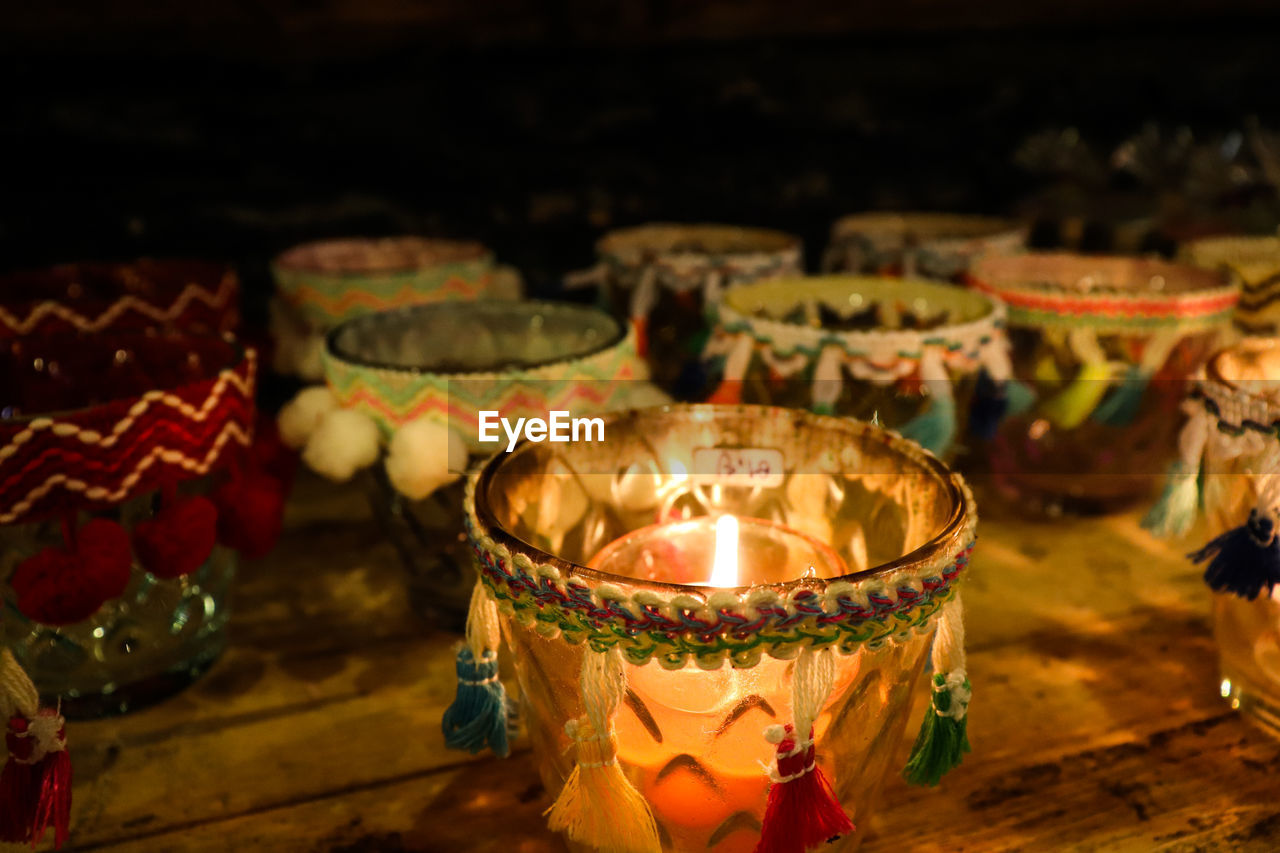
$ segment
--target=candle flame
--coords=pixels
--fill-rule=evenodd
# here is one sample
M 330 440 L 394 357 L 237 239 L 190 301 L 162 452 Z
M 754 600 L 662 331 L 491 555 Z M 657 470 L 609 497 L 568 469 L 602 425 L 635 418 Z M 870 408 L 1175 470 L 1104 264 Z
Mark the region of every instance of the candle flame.
M 738 553 L 739 537 L 739 521 L 734 515 L 723 515 L 718 518 L 715 525 L 715 553 L 713 567 L 709 585 L 720 587 L 736 587 L 739 583 L 739 557 Z

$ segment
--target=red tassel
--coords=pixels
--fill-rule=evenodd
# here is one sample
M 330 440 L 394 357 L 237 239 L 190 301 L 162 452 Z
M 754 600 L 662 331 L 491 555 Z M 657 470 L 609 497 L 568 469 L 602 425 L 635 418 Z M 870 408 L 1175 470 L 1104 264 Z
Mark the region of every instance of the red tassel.
M 61 847 L 68 838 L 71 802 L 72 770 L 65 739 L 65 724 L 62 716 L 52 709 L 41 709 L 33 721 L 17 714 L 9 720 L 6 738 L 9 756 L 0 778 L 0 840 L 13 843 L 28 842 L 34 847 L 42 841 L 48 829 L 53 828 L 55 848 Z
M 212 495 L 218 516 L 218 539 L 251 560 L 267 555 L 274 546 L 281 532 L 285 494 L 284 487 L 278 479 L 267 474 L 254 471 L 237 471 Z
M 743 382 L 739 380 L 724 380 L 719 385 L 705 401 L 710 404 L 736 405 L 742 403 L 742 390 Z
M 198 570 L 208 559 L 216 543 L 218 512 L 211 500 L 201 496 L 176 497 L 165 496 L 165 504 L 153 518 L 139 523 L 134 527 L 133 548 L 139 562 L 147 571 L 159 578 L 177 578 Z
M 788 724 L 771 730 L 771 734 L 779 738 L 775 766 L 770 772 L 772 781 L 760 837 L 754 853 L 802 853 L 854 831 L 854 825 L 836 799 L 829 782 L 815 762 L 815 750 L 810 730 L 810 739 L 798 746 L 793 727 Z

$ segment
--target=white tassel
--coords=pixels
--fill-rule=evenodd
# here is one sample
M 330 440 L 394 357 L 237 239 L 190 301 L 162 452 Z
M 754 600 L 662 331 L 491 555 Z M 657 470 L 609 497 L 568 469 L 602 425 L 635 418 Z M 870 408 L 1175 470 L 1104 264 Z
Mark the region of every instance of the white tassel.
M 377 424 L 368 415 L 353 409 L 336 409 L 325 414 L 310 437 L 303 452 L 303 461 L 316 472 L 336 482 L 346 482 L 359 470 L 371 466 L 377 461 L 380 451 L 380 434 Z
M 389 480 L 399 493 L 413 500 L 422 500 L 437 490 L 457 480 L 465 471 L 469 459 L 465 440 L 454 429 L 433 419 L 422 418 L 405 424 L 397 429 L 389 443 L 385 466 Z
M 567 273 L 562 280 L 564 289 L 569 290 L 583 289 L 594 286 L 601 286 L 607 283 L 609 279 L 608 268 L 605 264 L 601 263 L 586 269 Z
M 843 388 L 841 365 L 843 360 L 843 351 L 839 344 L 829 343 L 821 351 L 814 369 L 811 397 L 813 411 L 822 414 L 832 414 Z
M 1189 530 L 1196 517 L 1200 497 L 1198 483 L 1204 452 L 1208 442 L 1212 425 L 1212 418 L 1199 401 L 1189 400 L 1182 405 L 1189 417 L 1179 435 L 1178 444 L 1179 457 L 1170 468 L 1162 493 L 1143 519 L 1142 526 L 1157 536 L 1166 537 L 1181 536 Z

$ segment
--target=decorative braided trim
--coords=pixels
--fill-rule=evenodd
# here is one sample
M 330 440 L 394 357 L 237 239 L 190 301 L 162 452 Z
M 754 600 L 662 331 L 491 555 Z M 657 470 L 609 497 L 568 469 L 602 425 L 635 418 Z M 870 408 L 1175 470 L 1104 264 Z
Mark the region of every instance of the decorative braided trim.
M 1191 331 L 1227 325 L 1240 297 L 1239 288 L 1213 272 L 1165 262 L 1057 254 L 1031 254 L 1013 257 L 980 259 L 967 278 L 971 287 L 999 298 L 1009 307 L 1009 326 L 1087 326 L 1101 332 L 1147 332 L 1159 328 L 1174 327 Z
M 775 230 L 704 224 L 651 224 L 609 232 L 597 244 L 597 253 L 605 267 L 609 281 L 624 289 L 633 289 L 641 283 L 646 270 L 653 271 L 659 286 L 678 292 L 703 289 L 715 278 L 722 287 L 782 275 L 798 275 L 802 273 L 801 243 L 797 237 Z
M 632 382 L 649 378 L 647 368 L 637 353 L 636 331 L 630 327 L 615 341 L 578 358 L 559 358 L 540 365 L 498 372 L 438 373 L 419 369 L 372 366 L 341 357 L 330 344 L 323 357 L 326 382 L 343 408 L 355 409 L 372 417 L 387 435 L 405 423 L 426 418 L 459 430 L 474 451 L 493 448 L 478 442 L 479 411 L 499 411 L 502 417 L 544 417 L 554 409 L 582 414 L 617 409 L 630 394 Z M 543 303 L 492 303 L 477 309 L 495 312 L 575 312 L 612 325 L 617 321 L 591 309 Z M 354 322 L 377 322 L 372 317 Z
M 764 585 L 743 589 L 710 589 L 691 586 L 674 595 L 648 589 L 628 590 L 618 585 L 565 575 L 553 564 L 537 563 L 498 544 L 481 524 L 474 508 L 478 471 L 468 478 L 465 500 L 466 525 L 483 584 L 503 612 L 550 638 L 560 637 L 572 644 L 587 642 L 596 652 L 618 647 L 628 661 L 639 666 L 656 658 L 664 669 L 681 669 L 691 658 L 701 669 L 718 670 L 726 660 L 735 668 L 753 668 L 765 653 L 783 661 L 795 658 L 805 648 L 832 648 L 849 655 L 864 647 L 875 648 L 916 631 L 930 631 L 934 615 L 955 594 L 955 584 L 968 565 L 976 534 L 976 513 L 970 513 L 952 539 L 929 558 L 903 568 L 860 579 L 815 580 L 775 587 Z M 961 484 L 967 506 L 973 503 L 967 485 Z
M 903 361 L 918 363 L 928 348 L 940 350 L 949 369 L 964 374 L 975 372 L 999 353 L 1007 352 L 1008 344 L 1003 332 L 1005 309 L 997 300 L 953 287 L 925 282 L 868 277 L 823 276 L 800 279 L 778 279 L 746 285 L 725 292 L 716 305 L 716 333 L 732 336 L 744 334 L 753 340 L 753 349 L 776 367 L 791 359 L 785 368 L 793 372 L 803 368 L 833 344 L 842 352 L 846 367 L 852 374 L 888 383 L 904 375 Z M 808 304 L 820 304 L 845 315 L 879 304 L 897 313 L 901 305 L 912 305 L 918 314 L 948 310 L 956 320 L 929 330 L 890 329 L 836 330 L 761 317 L 758 310 L 777 315 Z M 799 353 L 807 358 L 792 359 Z
M 111 298 L 51 299 L 29 300 L 34 275 L 47 280 L 36 283 L 46 285 L 76 278 L 82 269 L 86 275 L 113 275 L 122 278 L 121 288 L 135 282 L 141 287 L 153 269 L 164 275 L 182 275 L 186 265 L 181 262 L 147 262 L 118 265 L 68 265 L 43 271 L 12 274 L 0 280 L 0 293 L 10 289 L 15 291 L 0 307 L 0 338 L 71 332 L 90 333 L 143 329 L 152 327 L 195 330 L 214 333 L 233 331 L 238 322 L 238 280 L 233 270 L 224 268 L 214 281 L 187 280 L 179 287 L 167 287 L 151 282 L 144 295 L 133 292 L 121 293 Z M 193 270 L 207 273 L 209 265 L 192 265 Z M 71 284 L 61 284 L 61 289 L 67 289 Z
M 65 415 L 0 422 L 0 524 L 8 524 L 81 508 L 112 505 L 160 487 L 164 482 L 204 475 L 220 464 L 229 443 L 248 448 L 253 434 L 256 352 L 248 348 L 238 362 L 207 378 L 172 389 L 149 391 L 135 398 L 116 400 Z

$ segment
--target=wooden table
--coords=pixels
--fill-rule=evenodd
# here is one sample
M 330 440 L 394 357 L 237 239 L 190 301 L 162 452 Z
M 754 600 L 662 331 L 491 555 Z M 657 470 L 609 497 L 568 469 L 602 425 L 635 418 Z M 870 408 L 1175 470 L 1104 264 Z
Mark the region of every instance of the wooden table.
M 303 480 L 290 506 L 286 535 L 272 558 L 242 568 L 230 649 L 203 681 L 159 706 L 118 719 L 76 724 L 71 731 L 76 780 L 71 849 L 337 851 L 559 850 L 540 817 L 547 801 L 523 742 L 509 761 L 445 751 L 439 721 L 454 694 L 454 637 L 427 630 L 404 601 L 402 568 L 357 495 Z M 896 779 L 886 787 L 883 807 L 864 827 L 864 851 L 1003 850 L 1280 850 L 1280 746 L 1241 720 L 1219 699 L 1206 591 L 1177 546 L 1158 542 L 1139 529 L 1136 514 L 1042 525 L 1002 518 L 987 511 L 968 585 L 969 669 L 975 692 L 970 727 L 974 753 L 937 789 L 915 789 Z

